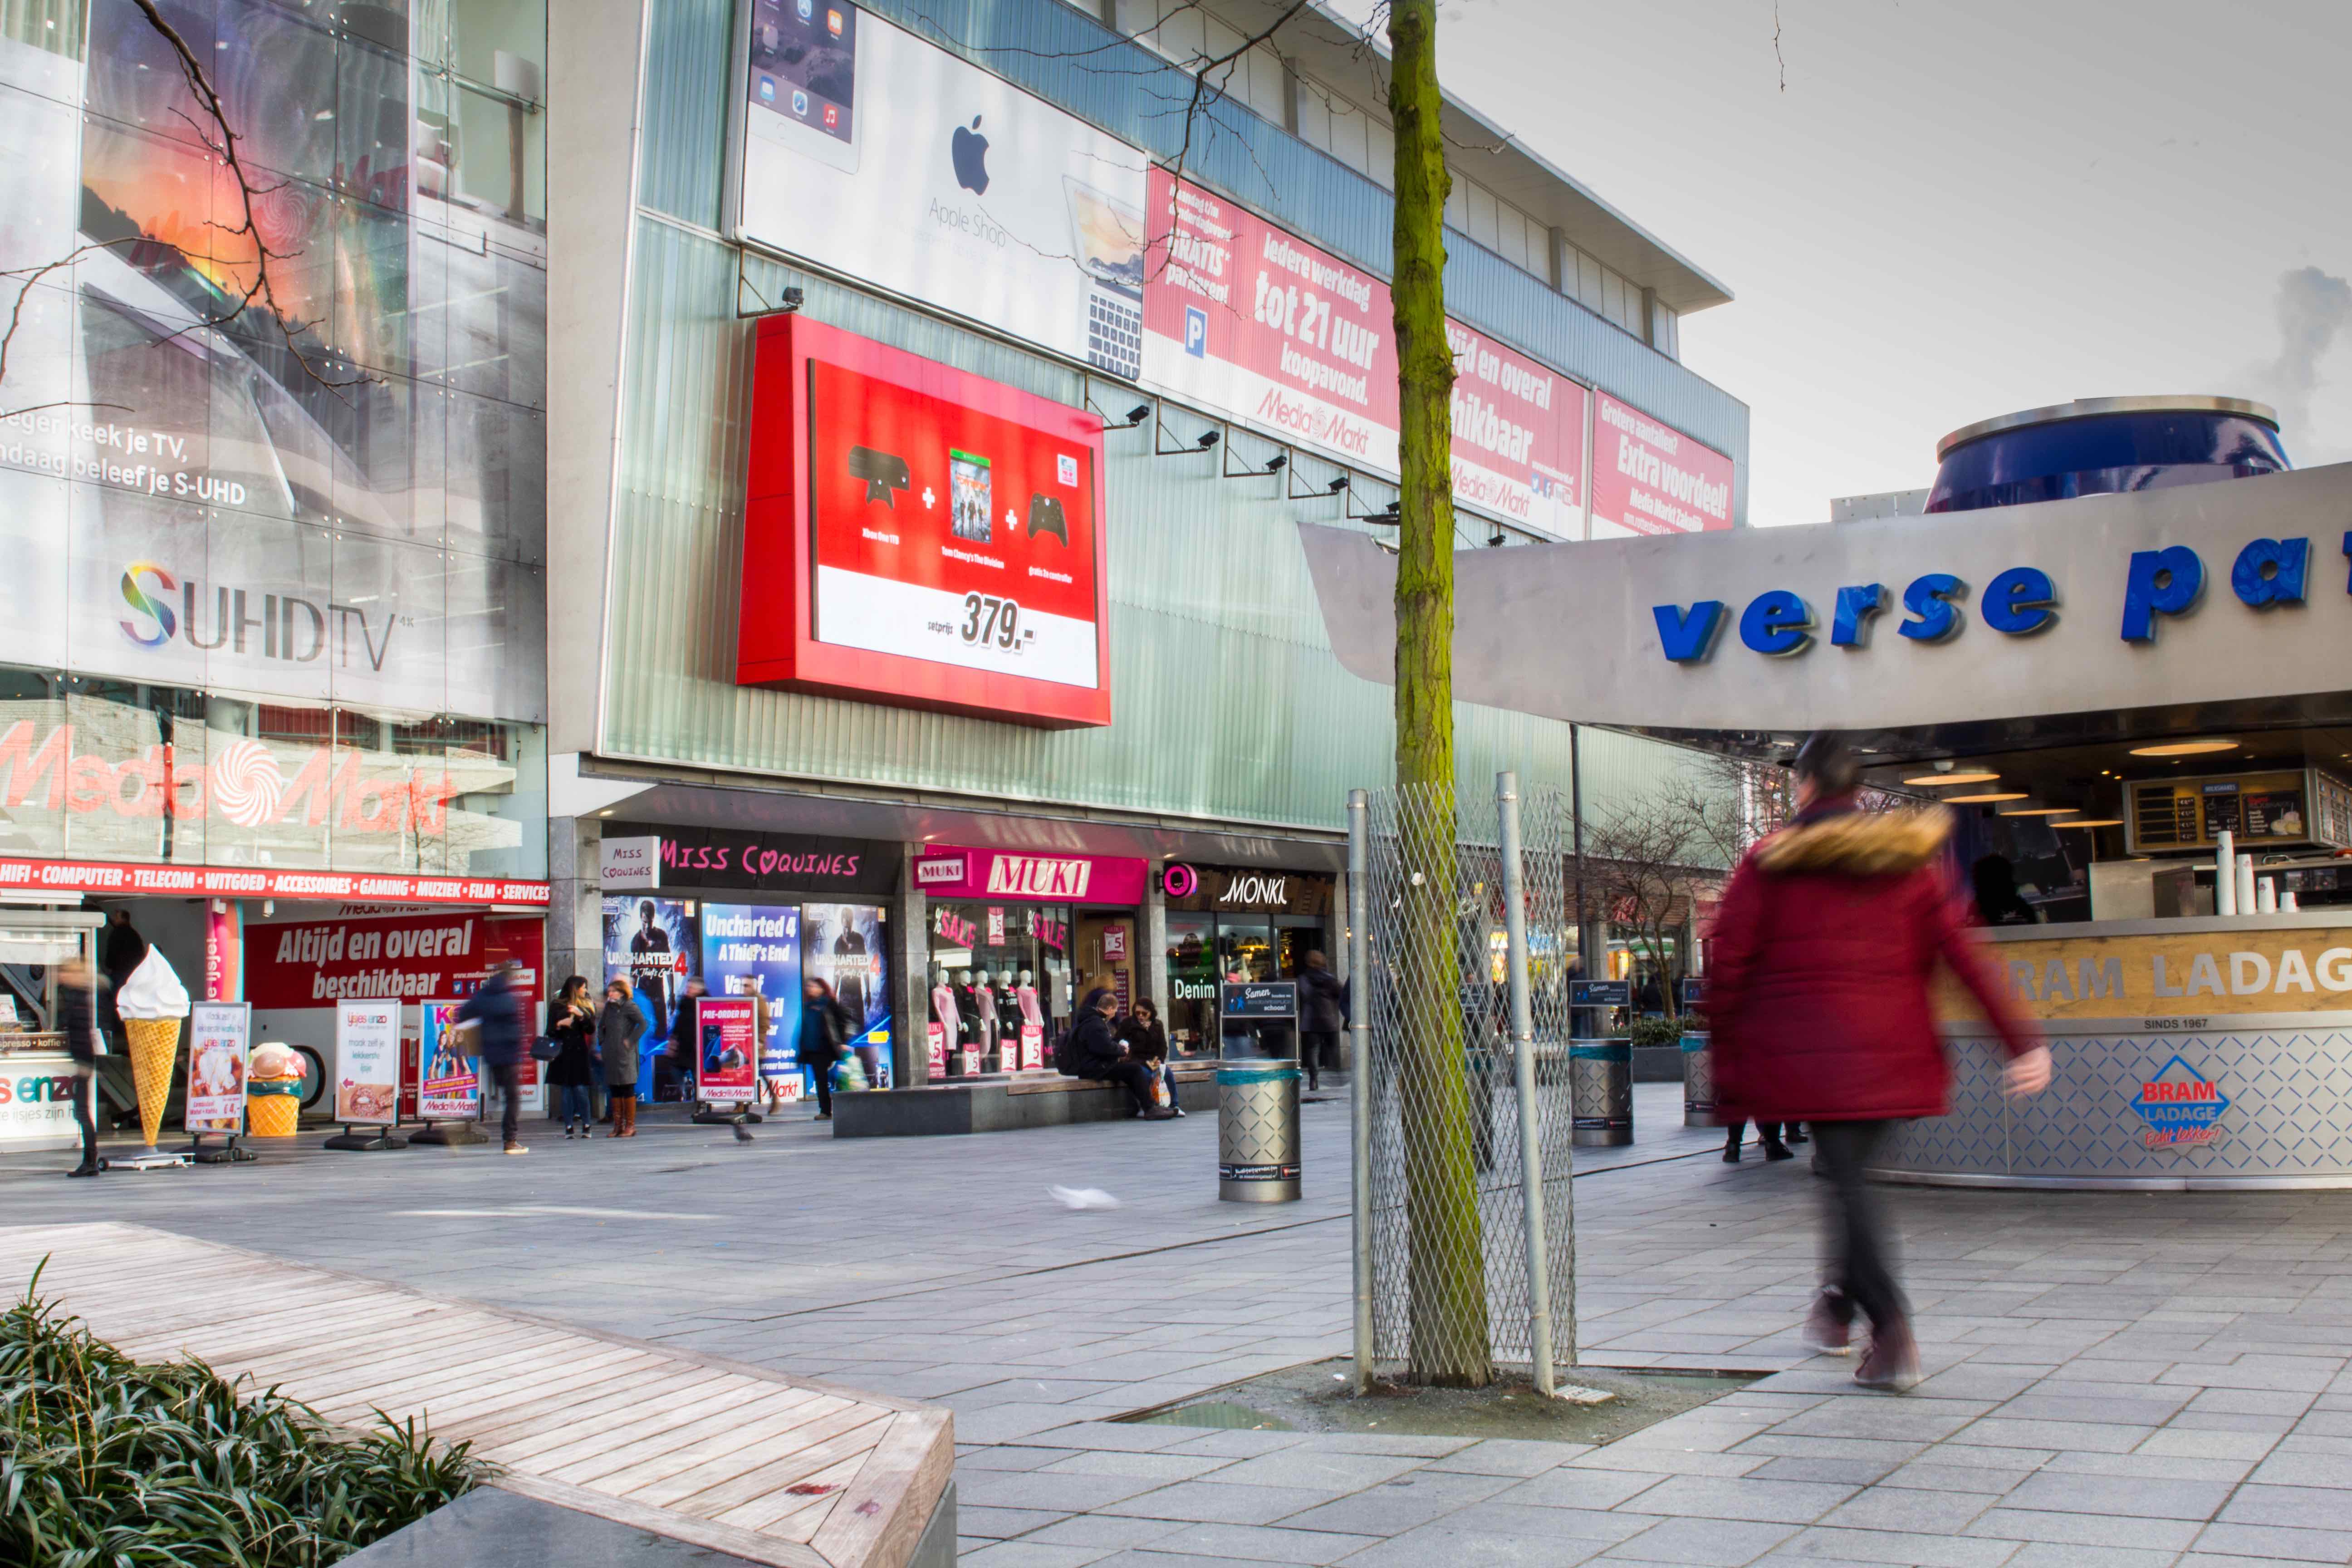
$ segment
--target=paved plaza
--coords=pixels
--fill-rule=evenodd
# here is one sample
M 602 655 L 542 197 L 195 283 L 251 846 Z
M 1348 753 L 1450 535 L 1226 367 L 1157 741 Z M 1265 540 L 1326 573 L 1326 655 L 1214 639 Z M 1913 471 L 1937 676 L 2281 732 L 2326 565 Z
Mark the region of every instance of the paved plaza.
M 119 1218 L 953 1408 L 964 1560 L 971 1568 L 1196 1568 L 1230 1563 L 1475 1564 L 1841 1563 L 2211 1568 L 2258 1562 L 2352 1563 L 2352 1194 L 2051 1194 L 1893 1190 L 1929 1379 L 1901 1398 L 1853 1390 L 1849 1363 L 1808 1357 L 1793 1333 L 1812 1278 L 1815 1186 L 1805 1163 L 1720 1164 L 1714 1133 L 1683 1131 L 1671 1090 L 1643 1090 L 1640 1143 L 1579 1168 L 1580 1339 L 1588 1358 L 1611 1363 L 1767 1371 L 1761 1381 L 1605 1447 L 1451 1438 L 1205 1430 L 1108 1419 L 1348 1349 L 1347 1105 L 1337 1098 L 1306 1107 L 1308 1198 L 1272 1210 L 1214 1202 L 1214 1120 L 1101 1124 L 973 1138 L 835 1142 L 806 1121 L 768 1125 L 749 1146 L 717 1130 L 648 1119 L 634 1145 L 536 1137 L 526 1161 L 488 1151 L 269 1154 L 261 1164 L 67 1184 L 58 1155 L 0 1160 L 0 1187 L 15 1224 Z M 1073 1214 L 1047 1195 L 1053 1184 L 1108 1188 L 1122 1208 Z

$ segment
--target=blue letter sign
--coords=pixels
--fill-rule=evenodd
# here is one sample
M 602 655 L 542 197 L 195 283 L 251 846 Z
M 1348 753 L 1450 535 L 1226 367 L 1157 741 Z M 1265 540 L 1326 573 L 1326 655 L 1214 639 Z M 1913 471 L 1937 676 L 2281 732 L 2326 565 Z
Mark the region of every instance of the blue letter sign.
M 2157 615 L 2179 616 L 2192 608 L 2200 595 L 2205 579 L 2201 559 L 2188 546 L 2175 546 L 2161 550 L 2134 552 L 2130 559 L 2120 633 L 2123 640 L 2143 642 L 2155 640 Z
M 1686 613 L 1673 605 L 1654 606 L 1654 615 L 1665 657 L 1673 662 L 1696 662 L 1707 658 L 1728 606 L 1720 601 L 1704 600 L 1694 604 Z
M 1987 585 L 1980 611 L 1986 623 L 2002 633 L 2020 637 L 2037 632 L 2055 623 L 2056 617 L 2052 607 L 2058 602 L 2055 588 L 2046 573 L 2032 567 L 2015 567 L 2000 573 Z

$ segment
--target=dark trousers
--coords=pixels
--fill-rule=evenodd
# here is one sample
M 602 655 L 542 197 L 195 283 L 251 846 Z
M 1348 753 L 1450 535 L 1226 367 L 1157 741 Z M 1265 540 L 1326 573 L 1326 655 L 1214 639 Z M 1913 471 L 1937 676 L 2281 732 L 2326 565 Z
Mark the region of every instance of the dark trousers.
M 1826 1219 L 1830 1244 L 1826 1282 L 1836 1288 L 1879 1329 L 1906 1319 L 1908 1306 L 1895 1278 L 1884 1224 L 1864 1173 L 1891 1127 L 1884 1121 L 1815 1121 L 1812 1129 L 1818 1153 L 1831 1182 Z
M 1318 1080 L 1321 1071 L 1339 1071 L 1340 1062 L 1338 1032 L 1328 1030 L 1302 1030 L 1300 1035 L 1302 1065 L 1312 1087 Z
M 501 1131 L 503 1141 L 508 1144 L 519 1143 L 520 1090 L 520 1064 L 516 1062 L 494 1064 L 485 1062 L 485 1067 L 501 1097 Z
M 831 1060 L 812 1061 L 819 1115 L 830 1115 L 832 1107 Z
M 1127 1089 L 1138 1110 L 1147 1111 L 1152 1109 L 1151 1086 L 1155 1074 L 1139 1061 L 1130 1058 L 1122 1058 L 1106 1066 L 1097 1077 L 1101 1080 L 1119 1083 Z
M 1784 1129 L 1792 1130 L 1798 1123 L 1766 1121 L 1759 1121 L 1755 1123 L 1759 1144 L 1769 1146 L 1781 1142 Z M 1736 1149 L 1741 1145 L 1748 1119 L 1742 1118 L 1728 1124 L 1727 1148 Z
M 81 1140 L 81 1163 L 87 1167 L 97 1163 L 97 1134 L 93 1110 L 93 1103 L 96 1091 L 94 1068 L 77 1068 L 73 1094 L 73 1114 Z

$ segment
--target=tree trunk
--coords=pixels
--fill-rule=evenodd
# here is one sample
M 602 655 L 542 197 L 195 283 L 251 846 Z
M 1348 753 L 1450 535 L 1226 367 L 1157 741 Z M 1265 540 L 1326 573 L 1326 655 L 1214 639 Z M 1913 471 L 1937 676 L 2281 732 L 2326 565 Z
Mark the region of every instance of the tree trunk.
M 1400 529 L 1396 590 L 1395 732 L 1399 817 L 1406 887 L 1400 1110 L 1406 1161 L 1411 1380 L 1441 1386 L 1482 1387 L 1493 1379 L 1467 1072 L 1484 1068 L 1490 1042 L 1465 1040 L 1459 989 L 1465 979 L 1454 917 L 1456 874 L 1455 769 L 1451 661 L 1454 608 L 1450 399 L 1454 374 L 1444 315 L 1443 216 L 1449 187 L 1439 115 L 1441 98 L 1434 64 L 1435 0 L 1391 0 L 1387 27 L 1391 57 L 1390 103 L 1395 139 L 1392 294 L 1401 398 Z

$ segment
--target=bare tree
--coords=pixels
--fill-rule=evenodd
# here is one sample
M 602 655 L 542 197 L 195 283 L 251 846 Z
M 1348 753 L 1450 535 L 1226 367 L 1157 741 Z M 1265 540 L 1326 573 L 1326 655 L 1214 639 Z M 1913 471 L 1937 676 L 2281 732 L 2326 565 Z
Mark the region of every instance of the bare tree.
M 1689 914 L 1698 892 L 1717 884 L 1723 873 L 1723 847 L 1739 835 L 1738 801 L 1725 791 L 1706 788 L 1706 775 L 1701 772 L 1668 781 L 1617 806 L 1598 823 L 1587 825 L 1588 885 L 1597 895 L 1612 925 L 1629 931 L 1629 946 L 1646 958 L 1660 980 L 1667 1016 L 1679 1016 L 1674 981 L 1677 968 L 1669 944 Z

